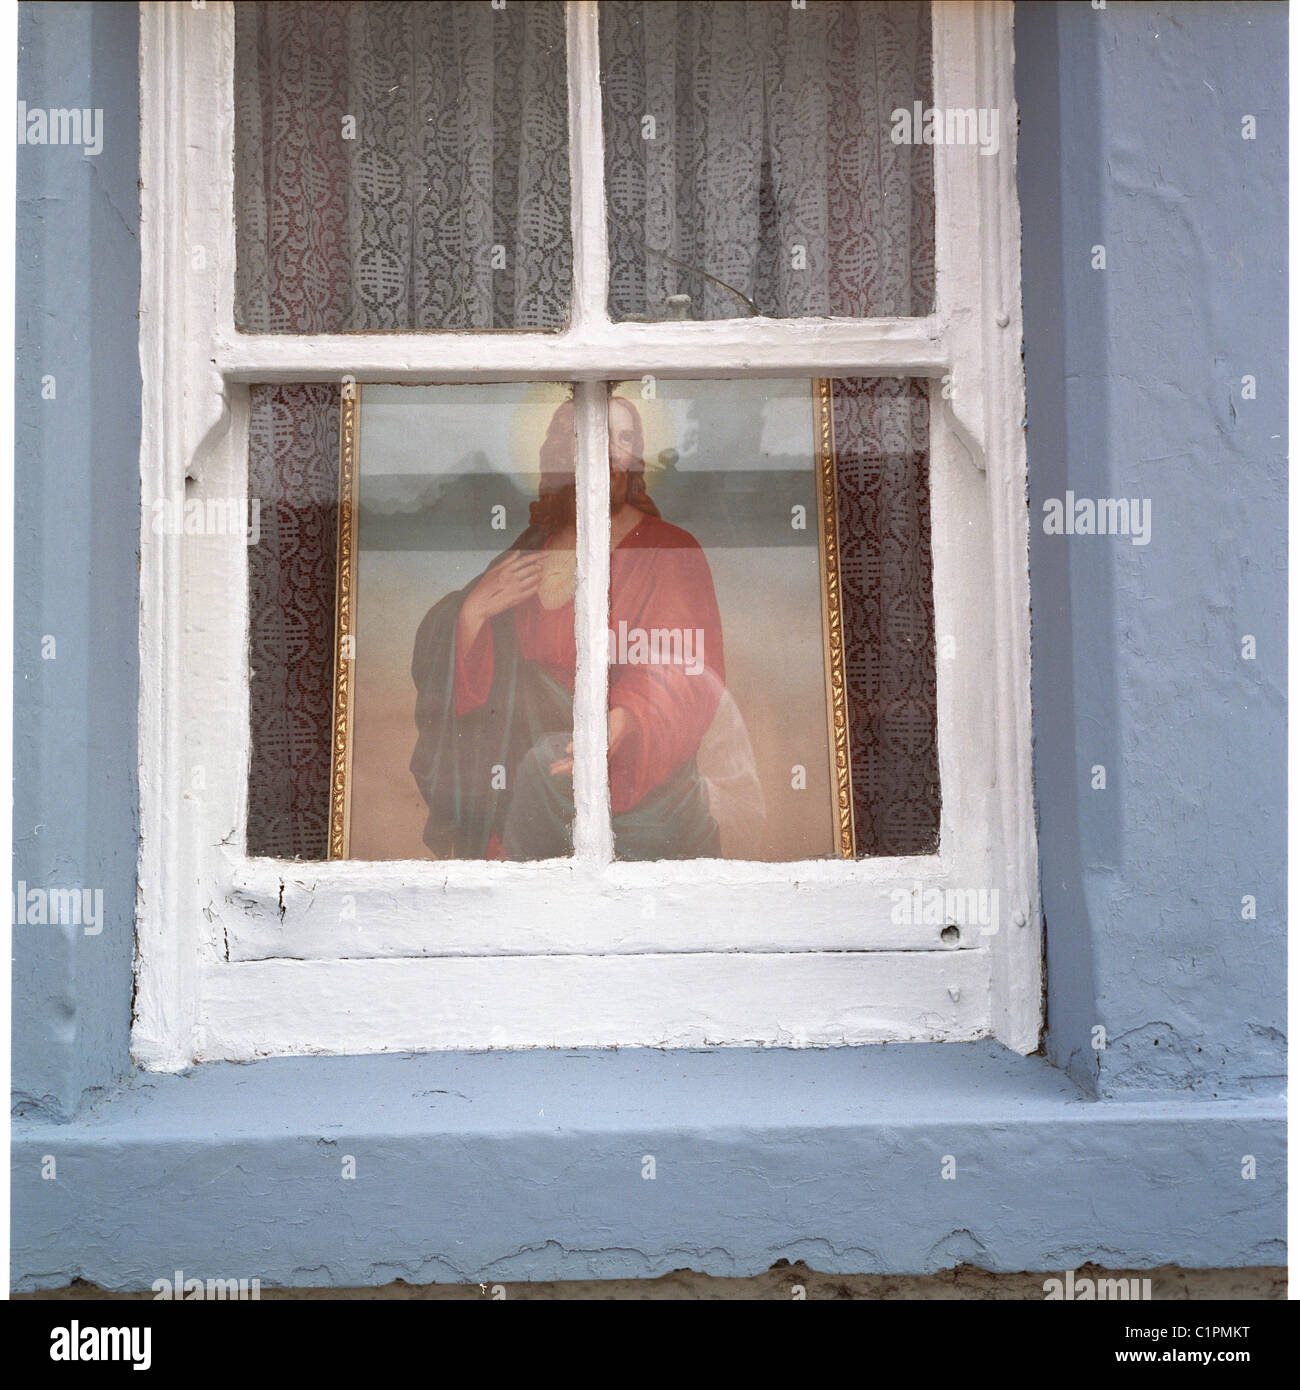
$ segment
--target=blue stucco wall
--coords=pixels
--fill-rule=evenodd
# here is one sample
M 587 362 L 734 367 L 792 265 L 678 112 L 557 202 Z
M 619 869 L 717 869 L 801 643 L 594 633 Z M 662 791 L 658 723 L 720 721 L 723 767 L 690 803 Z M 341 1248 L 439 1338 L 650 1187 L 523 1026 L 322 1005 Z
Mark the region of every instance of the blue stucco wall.
M 1214 1094 L 1279 1089 L 1284 1072 L 1287 287 L 1287 9 L 1279 4 L 1111 4 L 1101 11 L 1082 4 L 1018 6 L 1017 41 L 1030 479 L 1036 777 L 1050 992 L 1048 1056 L 1104 1096 L 1152 1088 Z M 1151 541 L 1138 547 L 1125 537 L 1044 535 L 1043 503 L 1074 496 L 1150 499 Z M 1256 377 L 1257 399 L 1242 400 L 1242 376 Z M 1092 767 L 1106 767 L 1106 790 L 1092 790 Z M 1242 139 L 1242 116 L 1256 117 L 1256 139 Z M 1243 896 L 1256 898 L 1257 919 L 1242 920 Z M 1092 1049 L 1093 1026 L 1106 1028 L 1107 1048 Z M 1242 659 L 1244 635 L 1256 637 L 1256 659 Z M 1105 246 L 1106 269 L 1092 269 L 1094 246 Z
M 128 5 L 22 5 L 19 96 L 32 104 L 104 107 L 104 154 L 20 148 L 15 877 L 51 886 L 102 885 L 108 923 L 96 938 L 16 928 L 12 1280 L 18 1288 L 59 1286 L 75 1276 L 137 1289 L 173 1270 L 286 1285 L 653 1275 L 681 1266 L 734 1275 L 798 1257 L 825 1271 L 922 1272 L 968 1261 L 993 1269 L 1278 1263 L 1283 1257 L 1284 1177 L 1280 1034 L 1283 1023 L 1286 9 L 1271 4 L 1020 4 L 1017 8 L 1034 624 L 1035 761 L 1049 970 L 1046 1055 L 1019 1059 L 993 1044 L 803 1052 L 574 1053 L 295 1059 L 140 1077 L 127 1064 L 134 879 L 138 437 L 135 7 Z M 1152 499 L 1152 542 L 1042 534 L 1042 501 L 1065 493 Z M 44 373 L 58 374 L 57 401 L 39 399 Z M 43 634 L 58 636 L 57 661 L 39 660 Z M 1094 763 L 1107 766 L 1107 791 L 1089 787 Z M 1258 920 L 1241 920 L 1242 895 L 1257 897 Z M 1239 138 L 1245 113 L 1257 117 L 1257 141 Z M 1258 399 L 1240 399 L 1243 374 L 1257 377 Z M 1245 633 L 1257 638 L 1256 660 L 1239 659 Z M 41 1179 L 44 1154 L 58 1158 L 57 1180 Z M 1089 266 L 1096 244 L 1107 246 L 1106 271 Z M 341 1178 L 342 1155 L 357 1158 L 356 1180 Z M 656 1155 L 656 1180 L 641 1179 L 644 1154 Z
M 136 805 L 140 376 L 135 334 L 140 284 L 138 192 L 137 10 L 131 3 L 20 6 L 18 97 L 30 107 L 103 109 L 103 149 L 97 156 L 67 145 L 19 146 L 17 164 L 17 262 L 15 428 L 14 880 L 33 888 L 83 887 L 103 891 L 104 929 L 92 937 L 73 927 L 15 925 L 12 1023 L 14 1100 L 17 1111 L 68 1117 L 127 1072 L 138 823 Z M 53 375 L 54 399 L 43 399 L 42 383 Z M 54 638 L 53 660 L 42 655 L 45 638 Z

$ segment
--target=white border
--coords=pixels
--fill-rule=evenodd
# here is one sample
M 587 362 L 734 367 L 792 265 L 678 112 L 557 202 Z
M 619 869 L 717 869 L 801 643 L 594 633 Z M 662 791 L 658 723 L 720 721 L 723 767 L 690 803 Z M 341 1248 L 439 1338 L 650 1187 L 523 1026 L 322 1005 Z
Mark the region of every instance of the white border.
M 994 1035 L 1021 1052 L 1036 1047 L 1041 1023 L 1040 938 L 1030 776 L 1027 524 L 1010 2 L 935 4 L 935 105 L 999 107 L 1003 146 L 995 157 L 936 146 L 938 310 L 921 320 L 610 324 L 603 297 L 603 165 L 598 114 L 596 5 L 571 0 L 569 38 L 578 304 L 564 334 L 293 336 L 237 334 L 233 321 L 233 14 L 230 6 L 142 5 L 142 360 L 144 384 L 140 735 L 142 826 L 133 1056 L 146 1068 L 179 1069 L 196 1060 L 291 1053 L 552 1045 L 837 1044 Z M 611 865 L 603 778 L 579 772 L 574 862 L 543 864 L 284 864 L 242 856 L 248 760 L 246 556 L 240 539 L 158 537 L 149 526 L 154 498 L 241 496 L 245 486 L 248 381 L 337 379 L 346 371 L 361 381 L 540 379 L 587 383 L 650 372 L 684 377 L 903 373 L 948 381 L 953 399 L 931 416 L 936 632 L 959 634 L 959 660 L 939 663 L 942 852 L 923 859 L 760 865 L 718 861 Z M 890 922 L 890 889 L 920 880 L 927 886 L 999 888 L 1001 929 L 943 946 L 935 928 Z M 578 622 L 590 641 L 605 634 L 603 567 L 604 469 L 588 466 L 581 501 Z M 604 768 L 604 669 L 578 668 L 574 740 L 587 768 Z M 579 458 L 599 460 L 604 441 L 594 423 Z

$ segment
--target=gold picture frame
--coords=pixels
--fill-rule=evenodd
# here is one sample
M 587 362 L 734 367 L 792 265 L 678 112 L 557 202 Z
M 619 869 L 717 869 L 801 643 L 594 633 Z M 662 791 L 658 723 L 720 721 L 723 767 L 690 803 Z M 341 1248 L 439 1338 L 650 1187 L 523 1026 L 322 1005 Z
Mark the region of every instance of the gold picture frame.
M 851 859 L 855 857 L 855 839 L 845 671 L 839 553 L 837 487 L 832 386 L 832 380 L 824 378 L 814 380 L 818 514 L 822 591 L 822 612 L 826 667 L 827 720 L 836 842 L 840 858 Z
M 328 860 L 349 858 L 352 733 L 355 688 L 352 678 L 355 643 L 354 631 L 357 529 L 357 451 L 361 387 L 350 383 L 341 390 L 339 470 L 337 521 L 337 562 L 329 823 Z
M 832 381 L 822 377 L 811 381 L 814 433 L 813 448 L 825 703 L 826 742 L 830 777 L 830 817 L 833 854 L 843 859 L 855 858 L 855 835 L 843 624 Z M 359 463 L 362 387 L 351 383 L 341 391 L 338 472 L 336 592 L 327 859 L 332 861 L 350 858 L 353 737 L 356 687 L 355 668 L 358 557 Z

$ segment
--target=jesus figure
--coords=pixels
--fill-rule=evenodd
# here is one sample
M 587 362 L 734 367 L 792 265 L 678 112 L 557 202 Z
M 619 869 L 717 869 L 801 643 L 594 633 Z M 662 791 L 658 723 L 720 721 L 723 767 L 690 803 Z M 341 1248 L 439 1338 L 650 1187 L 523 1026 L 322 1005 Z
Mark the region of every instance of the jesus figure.
M 480 576 L 432 606 L 418 630 L 413 657 L 418 738 L 410 767 L 429 809 L 424 842 L 439 857 L 533 860 L 572 853 L 573 789 L 572 735 L 575 664 L 576 510 L 573 403 L 565 402 L 553 414 L 540 454 L 542 480 L 527 529 Z M 610 531 L 608 762 L 611 811 L 617 854 L 624 859 L 707 857 L 720 854 L 720 835 L 695 758 L 725 689 L 721 625 L 710 567 L 694 537 L 663 520 L 646 490 L 642 422 L 632 402 L 614 397 L 609 407 Z

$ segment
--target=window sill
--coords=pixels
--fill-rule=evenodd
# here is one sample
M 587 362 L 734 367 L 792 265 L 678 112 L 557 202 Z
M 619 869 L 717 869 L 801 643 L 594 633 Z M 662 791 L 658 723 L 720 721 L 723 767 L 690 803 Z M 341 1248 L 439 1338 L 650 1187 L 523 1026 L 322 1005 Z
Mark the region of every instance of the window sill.
M 1091 1100 L 1045 1061 L 986 1043 L 811 1050 L 563 1051 L 277 1059 L 249 1064 L 209 1064 L 175 1076 L 142 1073 L 70 1124 L 20 1117 L 13 1122 L 13 1288 L 56 1288 L 78 1276 L 110 1289 L 147 1289 L 161 1271 L 261 1278 L 264 1287 L 649 1277 L 684 1267 L 718 1275 L 752 1275 L 785 1258 L 828 1272 L 928 1273 L 965 1262 L 996 1271 L 1069 1269 L 1091 1260 L 1113 1266 L 1231 1267 L 1284 1261 L 1284 1110 L 1281 1098 Z M 44 1154 L 56 1156 L 57 1180 L 40 1179 Z M 1245 1154 L 1255 1155 L 1257 1179 L 1242 1179 Z M 347 1154 L 355 1157 L 355 1179 L 341 1177 Z

